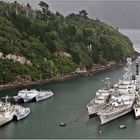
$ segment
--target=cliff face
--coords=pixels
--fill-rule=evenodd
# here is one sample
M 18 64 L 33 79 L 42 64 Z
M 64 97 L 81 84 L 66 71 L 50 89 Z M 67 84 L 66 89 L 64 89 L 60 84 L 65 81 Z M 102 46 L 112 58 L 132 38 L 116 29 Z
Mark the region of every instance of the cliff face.
M 40 12 L 39 10 L 33 11 L 29 4 L 25 7 L 24 7 L 15 2 L 10 4 L 0 1 L 0 84 L 10 83 L 8 82 L 16 81 L 16 77 L 29 77 L 30 81 L 35 81 L 39 79 L 43 79 L 55 77 L 62 74 L 67 74 L 74 71 L 78 68 L 83 69 L 91 69 L 95 64 L 108 65 L 108 62 L 113 61 L 117 62 L 124 61 L 126 57 L 132 56 L 134 54 L 134 50 L 132 46 L 132 42 L 125 36 L 118 32 L 119 31 L 102 22 L 98 19 L 94 20 L 88 18 L 88 14 L 85 10 L 81 10 L 78 15 L 73 13 L 66 17 L 65 17 L 58 12 L 54 14 L 49 10 L 49 6 L 43 2 L 39 2 L 42 9 Z

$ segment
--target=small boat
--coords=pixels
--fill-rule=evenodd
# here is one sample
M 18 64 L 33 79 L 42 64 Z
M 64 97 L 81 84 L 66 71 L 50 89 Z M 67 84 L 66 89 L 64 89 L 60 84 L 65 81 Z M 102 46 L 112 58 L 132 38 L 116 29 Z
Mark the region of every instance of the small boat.
M 128 126 L 124 125 L 119 125 L 119 128 L 122 129 L 126 128 Z
M 102 132 L 100 129 L 99 131 L 100 135 Z
M 61 127 L 65 127 L 66 125 L 67 124 L 62 122 L 59 124 Z

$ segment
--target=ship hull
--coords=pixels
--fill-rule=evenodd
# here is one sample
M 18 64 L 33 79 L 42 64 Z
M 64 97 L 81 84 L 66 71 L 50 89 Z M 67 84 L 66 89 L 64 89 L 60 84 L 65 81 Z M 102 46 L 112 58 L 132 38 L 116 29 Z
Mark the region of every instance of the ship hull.
M 0 126 L 2 126 L 12 121 L 14 116 L 14 113 L 9 114 L 11 115 L 0 117 Z
M 23 99 L 24 103 L 28 102 L 33 101 L 35 97 L 24 97 Z
M 22 99 L 20 96 L 15 96 L 13 97 L 15 101 L 16 102 L 17 102 Z
M 122 116 L 132 111 L 132 107 L 129 108 L 124 110 L 122 110 L 120 111 L 115 113 L 115 114 L 106 115 L 102 115 L 100 114 L 99 116 L 101 121 L 101 125 L 105 124 L 109 122 Z
M 101 105 L 93 105 L 95 106 L 90 107 L 92 106 L 87 106 L 87 107 L 89 118 L 91 118 L 97 115 L 97 113 L 101 107 Z
M 140 108 L 138 107 L 136 108 L 134 108 L 135 117 L 136 119 L 140 119 Z
M 53 92 L 52 94 L 50 94 L 43 96 L 39 96 L 39 95 L 35 97 L 36 101 L 39 101 L 47 99 L 53 96 Z
M 24 119 L 26 117 L 30 114 L 30 108 L 26 113 L 22 114 L 15 114 L 15 115 L 18 121 L 19 120 Z

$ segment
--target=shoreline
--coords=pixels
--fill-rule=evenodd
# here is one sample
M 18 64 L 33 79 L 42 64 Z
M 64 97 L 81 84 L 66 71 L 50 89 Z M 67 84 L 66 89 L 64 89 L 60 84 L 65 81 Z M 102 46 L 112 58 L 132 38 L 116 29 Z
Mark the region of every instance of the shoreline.
M 121 62 L 119 63 L 113 63 L 109 65 L 105 66 L 101 66 L 97 68 L 95 68 L 85 72 L 86 71 L 82 71 L 78 73 L 76 72 L 69 73 L 69 74 L 58 77 L 48 79 L 44 79 L 38 80 L 34 82 L 28 82 L 26 81 L 18 83 L 13 83 L 2 85 L 0 85 L 0 91 L 3 90 L 10 89 L 26 87 L 38 85 L 48 84 L 47 83 L 59 82 L 75 78 L 81 76 L 91 76 L 98 73 L 103 72 L 110 70 L 116 69 L 126 64 L 124 63 L 126 62 Z M 136 52 L 135 53 L 134 57 L 133 55 L 132 58 L 133 61 L 137 59 L 138 57 L 139 55 L 140 57 L 140 53 Z
M 79 73 L 73 72 L 69 74 L 65 75 L 55 78 L 46 79 L 38 80 L 34 82 L 26 82 L 26 80 L 23 84 L 23 82 L 19 83 L 15 83 L 11 84 L 0 85 L 0 90 L 12 89 L 17 88 L 24 87 L 22 88 L 31 86 L 40 85 L 46 84 L 48 83 L 59 82 L 71 79 L 82 76 L 91 76 L 98 73 L 110 70 L 116 69 L 124 65 L 124 63 L 115 63 L 117 64 L 113 64 L 109 66 L 100 67 L 100 68 L 95 70 L 93 69 L 90 70 L 86 72 L 81 72 Z

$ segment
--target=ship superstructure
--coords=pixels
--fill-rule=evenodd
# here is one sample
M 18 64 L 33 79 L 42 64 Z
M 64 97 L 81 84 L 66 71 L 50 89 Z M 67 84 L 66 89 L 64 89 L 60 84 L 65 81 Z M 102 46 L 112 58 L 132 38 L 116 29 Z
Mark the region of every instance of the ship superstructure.
M 95 98 L 90 101 L 87 105 L 87 106 L 89 117 L 91 117 L 97 114 L 97 113 L 100 109 L 106 102 L 109 98 L 110 92 L 111 94 L 111 89 L 110 88 L 111 84 L 109 80 L 109 78 L 106 78 L 104 82 L 105 82 L 105 88 L 101 89 L 99 89 L 96 93 L 96 94 Z

